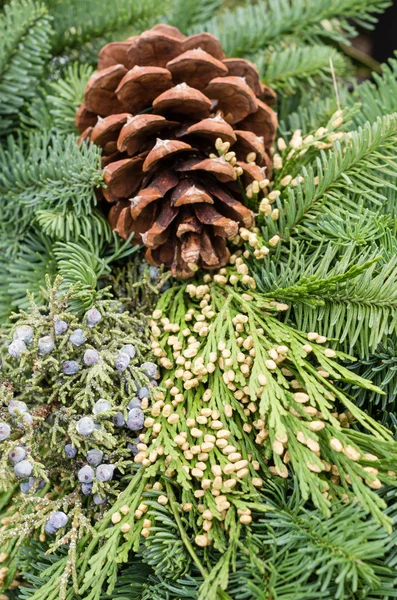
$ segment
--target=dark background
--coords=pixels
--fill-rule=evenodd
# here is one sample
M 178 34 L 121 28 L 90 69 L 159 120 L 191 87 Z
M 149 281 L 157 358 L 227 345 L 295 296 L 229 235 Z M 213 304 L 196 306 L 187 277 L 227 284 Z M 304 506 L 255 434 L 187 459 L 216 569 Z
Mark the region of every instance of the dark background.
M 374 30 L 370 31 L 362 30 L 360 36 L 353 41 L 353 46 L 372 58 L 379 63 L 385 62 L 388 58 L 392 57 L 397 48 L 397 0 L 394 0 L 393 4 L 380 16 Z
M 394 51 L 397 50 L 397 3 L 395 0 L 391 6 L 381 15 L 378 23 L 374 31 L 370 33 L 369 39 L 370 49 L 369 47 L 370 53 L 377 62 L 384 62 L 393 55 Z

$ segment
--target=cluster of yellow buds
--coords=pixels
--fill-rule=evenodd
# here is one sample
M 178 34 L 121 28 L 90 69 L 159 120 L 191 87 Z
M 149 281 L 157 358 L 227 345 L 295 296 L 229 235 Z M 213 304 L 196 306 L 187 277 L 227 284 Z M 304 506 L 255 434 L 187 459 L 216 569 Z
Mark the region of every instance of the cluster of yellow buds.
M 259 228 L 255 227 L 250 230 L 243 227 L 239 228 L 239 235 L 241 239 L 248 243 L 254 250 L 254 255 L 258 260 L 262 259 L 269 254 L 269 247 L 265 246 L 262 238 L 257 236 L 260 232 Z
M 222 138 L 217 138 L 215 143 L 215 147 L 217 151 L 217 154 L 213 153 L 209 154 L 210 158 L 215 159 L 221 157 L 227 162 L 231 164 L 232 166 L 236 166 L 237 160 L 235 151 L 230 151 L 230 142 L 223 142 Z
M 302 130 L 298 129 L 294 131 L 288 144 L 281 136 L 277 141 L 277 148 L 279 152 L 274 154 L 273 159 L 273 166 L 275 170 L 281 170 L 288 161 L 293 160 L 302 156 L 311 148 L 318 150 L 330 149 L 335 142 L 343 138 L 346 134 L 337 130 L 344 124 L 343 110 L 337 110 L 331 117 L 326 127 L 319 127 L 315 132 L 304 137 L 302 135 Z M 290 176 L 285 176 L 290 178 L 289 182 L 281 185 L 288 185 L 295 180 Z
M 158 463 L 158 471 L 169 477 L 192 482 L 192 496 L 181 506 L 185 512 L 194 512 L 198 529 L 196 544 L 202 547 L 209 546 L 226 519 L 230 509 L 235 509 L 241 524 L 249 525 L 252 519 L 250 509 L 241 505 L 241 491 L 254 498 L 263 485 L 263 472 L 284 478 L 289 476 L 288 466 L 299 455 L 310 472 L 323 474 L 320 485 L 321 493 L 328 497 L 332 483 L 348 481 L 346 476 L 341 480 L 337 467 L 329 458 L 329 447 L 358 465 L 360 476 L 372 489 L 378 489 L 381 483 L 375 468 L 360 463 L 372 460 L 370 455 L 363 455 L 352 442 L 347 443 L 342 428 L 349 427 L 351 415 L 338 412 L 322 414 L 311 386 L 303 381 L 295 367 L 297 351 L 303 360 L 310 355 L 320 358 L 317 372 L 311 367 L 311 372 L 324 379 L 331 377 L 324 367 L 337 355 L 333 349 L 324 347 L 328 338 L 315 331 L 308 332 L 306 339 L 297 334 L 300 346 L 291 342 L 290 333 L 284 339 L 279 332 L 273 339 L 261 319 L 266 317 L 266 307 L 253 327 L 254 312 L 248 308 L 256 293 L 251 291 L 240 294 L 240 303 L 234 305 L 227 319 L 227 330 L 224 326 L 225 315 L 219 313 L 224 293 L 218 286 L 242 283 L 254 288 L 255 284 L 244 261 L 245 253 L 240 250 L 230 258 L 236 269 L 223 268 L 214 275 L 206 273 L 201 284 L 190 283 L 185 287 L 189 302 L 181 304 L 184 312 L 175 310 L 178 322 L 174 322 L 159 310 L 155 310 L 150 321 L 153 351 L 164 370 L 162 384 L 152 392 L 152 404 L 146 407 L 145 432 L 140 435 L 135 461 L 147 469 Z M 145 515 L 147 508 L 143 500 L 135 511 L 134 518 L 144 520 L 142 536 L 150 536 L 150 521 Z M 255 248 L 260 247 L 258 231 L 240 228 L 240 238 Z M 274 301 L 267 303 L 279 310 L 288 310 L 288 305 Z M 158 502 L 166 507 L 170 499 L 163 493 L 158 496 Z M 330 440 L 325 461 L 324 440 Z M 159 482 L 152 489 L 163 491 Z

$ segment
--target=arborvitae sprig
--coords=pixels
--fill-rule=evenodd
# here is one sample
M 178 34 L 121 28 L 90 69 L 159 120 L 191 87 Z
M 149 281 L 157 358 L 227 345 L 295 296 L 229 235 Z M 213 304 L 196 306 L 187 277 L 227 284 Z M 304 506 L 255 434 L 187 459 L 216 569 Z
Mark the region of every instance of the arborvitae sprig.
M 58 534 L 55 542 L 50 544 L 49 552 L 55 551 L 59 546 L 69 544 L 69 550 L 60 584 L 60 596 L 65 597 L 69 576 L 73 574 L 76 588 L 75 569 L 77 543 L 100 516 L 101 507 L 124 487 L 122 475 L 126 470 L 130 473 L 136 446 L 136 436 L 143 427 L 144 409 L 148 407 L 151 388 L 156 385 L 156 365 L 146 360 L 149 355 L 144 321 L 123 310 L 121 303 L 110 299 L 98 300 L 95 308 L 90 310 L 81 321 L 67 310 L 74 291 L 65 296 L 59 293 L 60 279 L 48 291 L 49 303 L 40 307 L 32 301 L 29 312 L 18 314 L 12 341 L 3 360 L 0 394 L 0 437 L 1 441 L 0 478 L 3 490 L 14 489 L 17 482 L 21 482 L 21 492 L 27 496 L 17 498 L 7 528 L 0 535 L 0 547 L 15 549 L 15 541 L 22 542 L 25 538 L 36 535 L 43 541 L 46 535 Z
M 214 278 L 216 284 L 186 287 L 193 300 L 187 300 L 183 289 L 174 296 L 162 322 L 160 312 L 154 314 L 160 321 L 153 322 L 154 352 L 167 371 L 163 381 L 170 392 L 151 407 L 152 419 L 146 419 L 148 441 L 153 434 L 152 429 L 160 418 L 161 432 L 155 433 L 147 450 L 134 459 L 142 460 L 149 473 L 155 472 L 158 457 L 150 454 L 158 445 L 168 447 L 170 437 L 176 446 L 168 449 L 172 456 L 166 463 L 170 474 L 181 462 L 185 469 L 175 473 L 181 485 L 190 489 L 191 480 L 198 483 L 197 495 L 210 510 L 217 506 L 209 490 L 222 490 L 222 500 L 207 542 L 213 538 L 217 547 L 222 548 L 222 527 L 218 531 L 217 516 L 232 505 L 234 492 L 239 489 L 252 496 L 255 492 L 251 485 L 262 485 L 256 471 L 288 477 L 288 464 L 298 476 L 304 498 L 309 497 L 327 513 L 330 498 L 346 494 L 352 498 L 356 493 L 365 507 L 384 523 L 378 497 L 366 488 L 380 485 L 365 473 L 375 473 L 367 461 L 381 448 L 383 459 L 392 456 L 395 450 L 389 434 L 355 407 L 353 403 L 332 384 L 332 380 L 350 380 L 351 372 L 333 360 L 337 353 L 322 346 L 327 339 L 313 332 L 307 337 L 271 316 L 272 310 L 287 308 L 252 292 L 244 293 L 228 286 L 246 272 L 246 265 L 237 258 L 237 272 L 224 272 Z M 359 433 L 348 425 L 356 420 L 373 435 Z M 171 293 L 163 295 L 159 308 L 170 301 Z M 368 381 L 360 380 L 355 384 L 372 388 Z M 334 411 L 341 405 L 348 413 Z M 383 462 L 386 479 L 388 468 Z

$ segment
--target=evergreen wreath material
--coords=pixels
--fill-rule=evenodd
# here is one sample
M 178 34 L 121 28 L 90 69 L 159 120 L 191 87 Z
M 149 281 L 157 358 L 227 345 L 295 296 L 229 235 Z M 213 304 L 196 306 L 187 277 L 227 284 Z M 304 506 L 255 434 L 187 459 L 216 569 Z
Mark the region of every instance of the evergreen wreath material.
M 260 0 L 254 3 L 225 3 L 220 0 L 115 1 L 110 7 L 98 0 L 11 0 L 0 3 L 0 320 L 0 600 L 309 600 L 387 600 L 397 596 L 396 544 L 397 482 L 396 350 L 397 62 L 393 57 L 369 81 L 356 85 L 348 45 L 358 26 L 372 28 L 388 0 Z M 145 122 L 156 120 L 157 100 L 170 89 L 174 94 L 167 139 L 159 132 L 160 144 L 141 130 L 138 159 L 118 138 L 135 117 L 135 102 L 119 110 L 116 82 L 103 81 L 103 70 L 122 72 L 126 86 L 134 79 L 128 59 L 137 54 L 139 68 L 167 79 L 166 91 L 153 79 L 138 111 Z M 177 116 L 187 92 L 177 73 L 192 77 L 205 62 L 205 77 L 189 88 L 217 125 L 204 140 L 186 132 L 203 118 L 189 111 Z M 177 202 L 193 189 L 196 204 L 178 210 L 177 244 L 160 207 Z M 141 202 L 140 194 L 150 197 L 147 228 L 136 232 L 129 211 Z M 150 231 L 161 245 L 178 248 L 172 257 L 141 251 Z M 151 152 L 166 147 L 153 163 L 150 179 L 140 169 Z M 142 163 L 137 171 L 117 173 L 117 165 L 133 160 Z M 95 87 L 97 111 L 80 108 Z M 265 111 L 270 120 L 261 141 L 257 118 Z M 115 221 L 106 199 L 125 211 Z M 207 237 L 218 259 L 210 266 Z M 206 195 L 204 212 L 200 210 L 200 185 Z M 238 88 L 240 106 L 228 101 Z M 197 39 L 206 48 L 189 47 Z

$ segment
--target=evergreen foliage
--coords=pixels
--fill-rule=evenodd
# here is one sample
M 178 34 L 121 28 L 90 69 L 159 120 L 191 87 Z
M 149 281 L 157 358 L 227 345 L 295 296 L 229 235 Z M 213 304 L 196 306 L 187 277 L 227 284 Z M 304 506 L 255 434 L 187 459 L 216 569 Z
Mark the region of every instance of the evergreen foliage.
M 10 441 L 0 441 L 1 481 L 10 488 L 0 494 L 0 587 L 10 600 L 323 600 L 390 600 L 397 597 L 397 499 L 396 495 L 397 301 L 397 58 L 391 58 L 369 82 L 353 84 L 354 66 L 342 51 L 359 27 L 371 28 L 389 0 L 265 0 L 232 4 L 219 0 L 117 0 L 111 4 L 98 0 L 9 0 L 0 15 L 0 325 L 7 330 L 9 313 L 17 309 L 19 323 L 35 327 L 44 336 L 56 309 L 71 326 L 83 323 L 108 366 L 94 381 L 79 374 L 71 384 L 57 372 L 65 359 L 80 353 L 65 341 L 47 358 L 38 355 L 38 340 L 28 347 L 20 365 L 6 353 L 9 340 L 1 342 L 2 363 L 1 416 L 15 427 Z M 74 119 L 102 44 L 136 35 L 158 22 L 169 23 L 187 34 L 208 30 L 219 38 L 228 56 L 242 56 L 257 64 L 263 82 L 277 91 L 278 137 L 273 156 L 274 170 L 266 189 L 246 188 L 246 203 L 258 213 L 257 230 L 240 230 L 229 267 L 203 278 L 200 272 L 188 285 L 173 281 L 167 272 L 146 265 L 138 248 L 111 231 L 99 192 L 104 185 L 99 147 L 78 142 Z M 115 499 L 104 508 L 94 508 L 81 494 L 73 495 L 77 470 L 65 464 L 59 439 L 66 433 L 78 443 L 72 421 L 96 399 L 99 385 L 112 397 L 127 399 L 128 377 L 119 376 L 110 357 L 121 336 L 129 335 L 145 354 L 149 327 L 155 359 L 161 369 L 161 385 L 152 390 L 137 460 L 117 446 L 119 470 L 115 484 L 104 485 Z M 59 478 L 22 499 L 14 480 L 4 444 L 14 444 L 28 435 L 27 452 L 35 458 L 35 476 L 45 477 L 51 460 Z M 47 434 L 48 444 L 29 430 L 16 427 L 6 408 L 13 393 L 37 408 L 35 425 Z M 73 513 L 73 527 L 63 536 L 44 535 L 44 524 L 53 508 Z M 89 329 L 82 315 L 95 304 L 107 314 L 98 334 Z M 65 409 L 59 399 L 75 414 L 53 427 L 40 412 L 50 405 L 59 416 Z M 229 482 L 218 494 L 202 493 L 218 476 Z M 199 457 L 197 427 L 213 447 Z M 105 442 L 113 445 L 116 434 L 127 439 L 108 422 Z M 239 454 L 240 476 L 232 471 L 230 453 Z M 217 442 L 227 439 L 229 454 Z
M 344 56 L 333 48 L 321 45 L 303 46 L 292 44 L 285 48 L 281 48 L 270 52 L 268 57 L 259 54 L 255 61 L 263 77 L 264 82 L 279 92 L 294 93 L 299 89 L 316 88 L 319 84 L 319 80 L 328 87 L 332 86 L 332 79 L 330 61 L 337 76 L 344 76 L 347 71 L 347 62 Z
M 389 0 L 338 0 L 331 2 L 324 0 L 262 0 L 256 3 L 249 2 L 245 5 L 225 11 L 222 15 L 214 18 L 205 25 L 206 30 L 212 33 L 221 40 L 223 47 L 228 55 L 233 56 L 251 55 L 262 49 L 287 37 L 297 38 L 311 43 L 319 41 L 346 42 L 356 34 L 356 29 L 348 19 L 354 20 L 362 27 L 372 28 L 376 20 L 376 14 L 385 9 L 389 4 Z
M 0 14 L 0 137 L 10 133 L 15 127 L 22 111 L 34 97 L 42 76 L 50 58 L 51 20 L 43 4 L 32 0 L 12 0 L 4 9 L 4 14 Z

